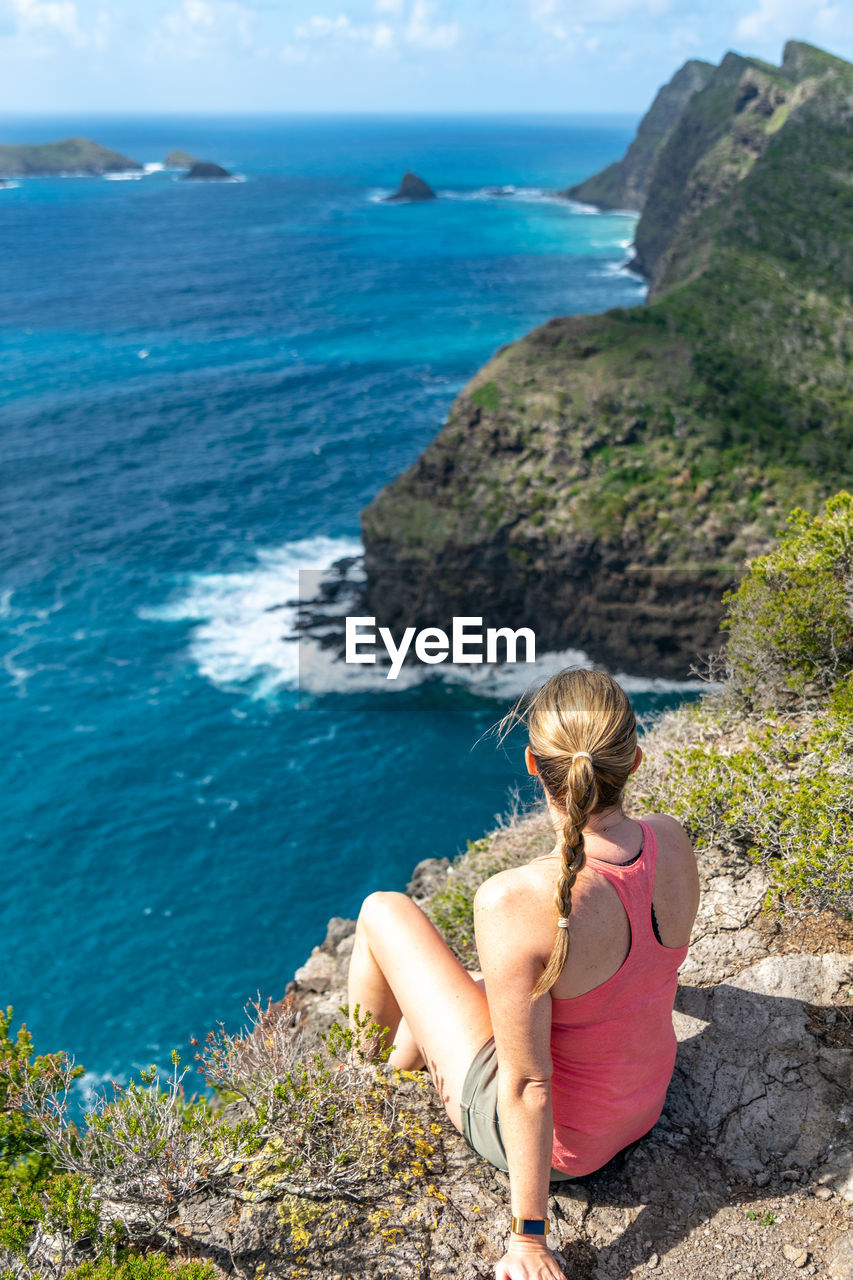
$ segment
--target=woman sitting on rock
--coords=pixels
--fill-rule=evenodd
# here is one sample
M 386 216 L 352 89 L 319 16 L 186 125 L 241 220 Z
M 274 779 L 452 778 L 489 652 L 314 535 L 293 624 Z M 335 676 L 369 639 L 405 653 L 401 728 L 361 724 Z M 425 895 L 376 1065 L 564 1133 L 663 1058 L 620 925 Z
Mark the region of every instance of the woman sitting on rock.
M 572 668 L 553 677 L 531 697 L 525 712 L 510 714 L 527 725 L 526 768 L 540 779 L 557 837 L 553 851 L 491 877 L 478 889 L 473 908 L 482 979 L 465 971 L 425 914 L 405 894 L 378 892 L 367 897 L 360 913 L 349 975 L 349 1005 L 371 1012 L 395 1044 L 389 1064 L 413 1070 L 426 1062 L 452 1122 L 474 1150 L 510 1175 L 512 1219 L 506 1253 L 496 1267 L 496 1280 L 543 1280 L 563 1274 L 547 1246 L 549 1181 L 593 1173 L 653 1128 L 661 1113 L 674 1066 L 676 1043 L 672 1022 L 678 968 L 684 961 L 699 898 L 697 866 L 690 841 L 678 821 L 659 813 L 635 821 L 622 814 L 623 789 L 642 758 L 633 710 L 620 684 L 604 672 Z

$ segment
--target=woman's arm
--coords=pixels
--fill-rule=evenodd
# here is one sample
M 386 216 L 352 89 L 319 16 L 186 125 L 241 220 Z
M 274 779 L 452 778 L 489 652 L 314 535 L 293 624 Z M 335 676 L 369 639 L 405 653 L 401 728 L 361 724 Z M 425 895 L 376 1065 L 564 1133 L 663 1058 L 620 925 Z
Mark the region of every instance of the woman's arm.
M 521 871 L 514 869 L 491 878 L 476 893 L 474 908 L 477 945 L 485 982 L 498 1060 L 498 1110 L 509 1170 L 512 1214 L 518 1218 L 546 1219 L 553 1139 L 553 1118 L 551 1092 L 552 1063 L 550 1050 L 551 996 L 531 1001 L 531 991 L 543 969 L 543 959 L 530 944 L 542 931 L 534 894 L 526 893 Z M 543 1236 L 511 1235 L 506 1254 L 496 1268 L 496 1280 L 550 1280 L 563 1275 Z

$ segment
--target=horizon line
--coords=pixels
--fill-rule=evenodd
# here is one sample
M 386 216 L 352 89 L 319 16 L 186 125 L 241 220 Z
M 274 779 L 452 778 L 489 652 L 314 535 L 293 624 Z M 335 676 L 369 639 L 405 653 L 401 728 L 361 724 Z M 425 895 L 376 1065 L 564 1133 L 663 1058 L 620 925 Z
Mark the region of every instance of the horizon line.
M 518 118 L 534 116 L 549 119 L 584 118 L 629 119 L 645 114 L 646 108 L 616 111 L 545 109 L 477 109 L 457 108 L 397 111 L 377 109 L 369 110 L 340 108 L 336 110 L 324 109 L 310 110 L 268 108 L 235 108 L 231 110 L 204 110 L 181 108 L 68 108 L 17 110 L 8 110 L 0 107 L 0 116 L 4 120 L 28 118 L 43 118 L 108 116 L 129 119 L 183 116 L 196 119 L 218 119 L 240 117 L 273 118 L 425 119 L 448 118 Z

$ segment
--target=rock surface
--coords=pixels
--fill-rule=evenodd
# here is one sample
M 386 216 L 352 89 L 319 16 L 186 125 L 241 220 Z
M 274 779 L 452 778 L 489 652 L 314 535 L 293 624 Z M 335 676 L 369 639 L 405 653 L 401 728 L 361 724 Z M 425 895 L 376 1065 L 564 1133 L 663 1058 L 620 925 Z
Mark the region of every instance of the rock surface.
M 384 202 L 419 201 L 427 201 L 437 199 L 436 193 L 422 178 L 411 172 L 405 172 L 398 189 L 392 196 L 384 197 Z

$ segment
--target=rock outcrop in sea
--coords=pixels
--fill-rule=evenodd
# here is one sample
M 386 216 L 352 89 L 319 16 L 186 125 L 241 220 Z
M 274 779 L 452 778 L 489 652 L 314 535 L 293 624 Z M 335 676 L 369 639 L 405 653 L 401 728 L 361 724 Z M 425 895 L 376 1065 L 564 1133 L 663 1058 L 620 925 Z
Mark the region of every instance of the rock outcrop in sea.
M 57 142 L 20 145 L 0 144 L 0 175 L 19 176 L 43 176 L 69 174 L 98 175 L 108 173 L 142 171 L 142 165 L 122 154 L 83 137 L 74 137 Z
M 224 180 L 233 177 L 228 170 L 213 162 L 194 161 L 183 177 L 189 180 Z
M 423 179 L 413 172 L 406 172 L 402 177 L 399 187 L 395 193 L 384 198 L 384 202 L 421 201 L 427 201 L 437 199 L 436 193 Z
M 168 169 L 189 169 L 198 162 L 196 157 L 186 151 L 180 149 L 176 149 L 169 152 L 164 159 L 164 167 Z
M 583 648 L 595 659 L 639 675 L 685 677 L 694 662 L 720 643 L 721 592 L 738 581 L 745 560 L 770 547 L 780 514 L 798 505 L 812 512 L 833 489 L 853 483 L 853 236 L 847 175 L 853 166 L 853 65 L 813 46 L 791 40 L 780 66 L 728 52 L 718 67 L 686 63 L 643 122 L 611 192 L 614 200 L 643 205 L 636 231 L 634 264 L 650 282 L 645 305 L 556 319 L 498 352 L 457 397 L 443 430 L 409 470 L 386 487 L 362 514 L 367 580 L 365 611 L 387 626 L 447 626 L 452 615 L 483 616 L 485 626 L 532 626 L 540 649 Z

